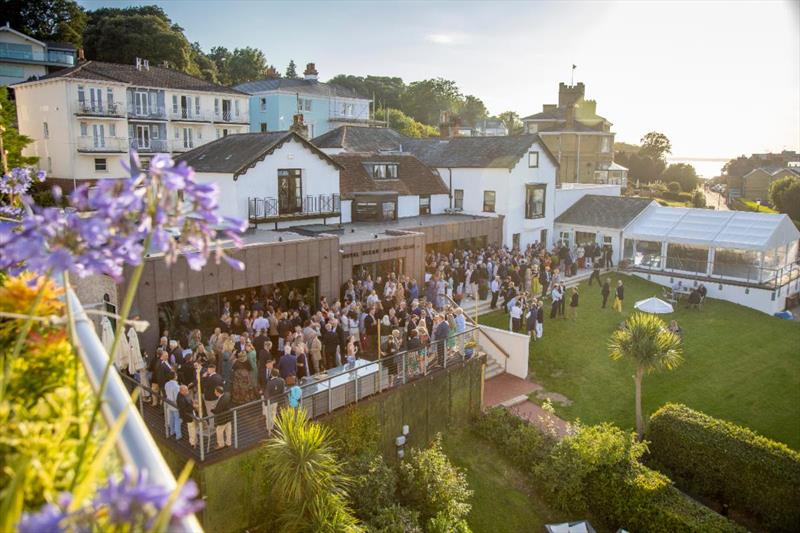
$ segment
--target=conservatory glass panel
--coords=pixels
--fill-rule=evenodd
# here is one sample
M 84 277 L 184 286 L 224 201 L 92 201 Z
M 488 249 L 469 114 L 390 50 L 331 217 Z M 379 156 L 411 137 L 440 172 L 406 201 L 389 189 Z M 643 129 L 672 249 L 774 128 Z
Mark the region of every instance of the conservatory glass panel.
M 632 240 L 627 240 L 625 250 L 627 251 L 625 256 L 637 266 L 660 268 L 661 263 L 660 259 L 661 255 L 661 242 L 655 241 L 636 241 L 634 249 Z
M 754 280 L 758 279 L 759 267 L 759 254 L 757 251 L 736 249 L 716 249 L 715 253 L 713 269 L 713 275 L 720 276 L 738 278 L 749 280 Z
M 669 243 L 667 253 L 667 269 L 679 270 L 687 272 L 702 273 L 706 273 L 708 260 L 708 247 L 674 243 Z

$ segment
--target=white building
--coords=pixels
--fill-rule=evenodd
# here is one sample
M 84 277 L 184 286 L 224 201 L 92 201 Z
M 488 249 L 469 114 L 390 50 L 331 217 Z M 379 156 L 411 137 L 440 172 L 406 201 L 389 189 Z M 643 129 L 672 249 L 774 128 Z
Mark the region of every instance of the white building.
M 91 61 L 44 76 L 39 79 L 15 85 L 19 131 L 35 140 L 26 150 L 25 155 L 39 156 L 41 167 L 47 170 L 53 181 L 69 188 L 77 182 L 122 174 L 121 162 L 131 148 L 138 150 L 145 164 L 149 154 L 165 152 L 180 153 L 231 133 L 245 132 L 249 129 L 248 96 L 234 89 L 228 88 L 166 68 L 152 66 L 140 59 L 135 66 Z
M 276 229 L 308 224 L 340 223 L 342 215 L 339 182 L 340 165 L 296 133 L 285 132 L 231 134 L 177 156 L 177 160 L 184 161 L 195 169 L 198 182 L 215 183 L 220 187 L 220 215 L 249 221 L 251 225 L 273 224 Z
M 7 86 L 43 76 L 51 72 L 74 65 L 76 53 L 74 46 L 68 43 L 48 42 L 40 41 L 13 29 L 7 22 L 5 26 L 0 26 L 0 86 Z

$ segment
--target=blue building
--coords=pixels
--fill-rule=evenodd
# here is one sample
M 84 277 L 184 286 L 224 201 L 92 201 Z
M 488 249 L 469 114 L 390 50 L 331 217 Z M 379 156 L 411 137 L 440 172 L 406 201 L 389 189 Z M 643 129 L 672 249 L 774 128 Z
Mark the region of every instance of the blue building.
M 318 81 L 318 73 L 313 63 L 308 63 L 302 79 L 273 78 L 243 83 L 235 88 L 249 94 L 250 128 L 252 132 L 262 132 L 283 131 L 291 128 L 294 114 L 302 114 L 304 123 L 308 128 L 308 138 L 316 137 L 340 126 L 349 124 L 378 125 L 383 123 L 371 119 L 370 106 L 371 100 L 360 97 L 351 89 Z

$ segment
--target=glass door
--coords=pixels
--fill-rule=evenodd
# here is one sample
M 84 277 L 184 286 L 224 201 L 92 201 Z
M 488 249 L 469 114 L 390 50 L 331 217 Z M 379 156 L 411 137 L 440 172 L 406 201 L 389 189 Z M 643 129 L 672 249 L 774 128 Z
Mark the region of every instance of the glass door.
M 101 148 L 105 147 L 104 130 L 104 125 L 100 124 L 93 124 L 93 146 L 96 148 Z
M 136 139 L 137 147 L 139 150 L 151 148 L 150 137 L 150 127 L 147 125 L 136 125 Z
M 137 92 L 134 94 L 135 110 L 135 114 L 141 116 L 145 116 L 149 114 L 148 95 L 146 92 Z
M 280 169 L 278 172 L 278 194 L 279 214 L 290 214 L 302 212 L 302 175 L 300 169 Z
M 89 90 L 90 94 L 90 107 L 91 111 L 96 112 L 102 111 L 102 91 L 98 88 L 91 87 Z

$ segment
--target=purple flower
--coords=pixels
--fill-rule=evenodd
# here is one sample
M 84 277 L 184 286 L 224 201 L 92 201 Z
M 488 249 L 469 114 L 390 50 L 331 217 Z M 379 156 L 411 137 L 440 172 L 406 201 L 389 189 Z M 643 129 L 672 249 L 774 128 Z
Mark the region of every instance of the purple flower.
M 67 509 L 71 501 L 71 496 L 67 493 L 62 493 L 59 498 L 58 504 L 47 503 L 42 507 L 38 513 L 24 513 L 17 527 L 19 533 L 49 533 L 66 531 L 66 524 L 68 516 Z
M 31 175 L 31 169 L 17 167 L 12 169 L 10 174 L 3 175 L 0 179 L 0 193 L 12 195 L 18 195 L 26 193 L 35 181 L 44 181 L 46 176 L 45 172 L 41 170 L 37 171 L 33 177 Z

